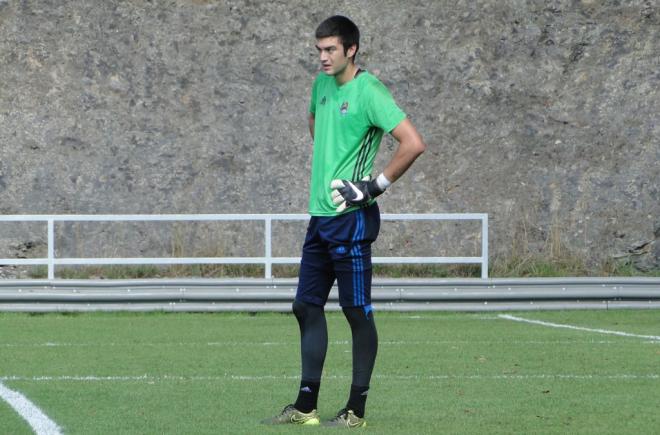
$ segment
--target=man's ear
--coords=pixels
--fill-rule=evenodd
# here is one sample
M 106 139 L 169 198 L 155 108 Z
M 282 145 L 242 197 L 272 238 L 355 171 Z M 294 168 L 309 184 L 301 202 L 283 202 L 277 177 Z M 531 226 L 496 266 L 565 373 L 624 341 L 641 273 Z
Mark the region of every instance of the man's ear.
M 357 46 L 358 45 L 354 44 L 350 47 L 349 47 L 346 53 L 346 57 L 351 58 L 349 57 L 353 57 L 356 54 L 357 50 Z

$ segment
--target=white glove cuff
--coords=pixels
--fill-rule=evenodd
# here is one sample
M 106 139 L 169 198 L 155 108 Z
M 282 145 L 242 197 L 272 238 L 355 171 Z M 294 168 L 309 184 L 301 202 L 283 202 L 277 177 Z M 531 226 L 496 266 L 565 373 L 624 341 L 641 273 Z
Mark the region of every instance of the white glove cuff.
M 382 172 L 376 179 L 376 183 L 379 188 L 383 191 L 384 191 L 392 184 L 391 180 L 390 182 Z

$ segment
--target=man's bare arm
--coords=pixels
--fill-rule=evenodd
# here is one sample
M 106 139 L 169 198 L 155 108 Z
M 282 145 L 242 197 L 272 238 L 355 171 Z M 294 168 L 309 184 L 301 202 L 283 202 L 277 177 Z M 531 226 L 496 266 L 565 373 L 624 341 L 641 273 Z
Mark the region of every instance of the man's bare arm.
M 308 120 L 310 135 L 311 133 L 312 141 L 314 138 L 314 133 L 315 117 L 314 113 L 310 113 L 309 116 Z
M 402 176 L 412 164 L 426 149 L 426 145 L 421 136 L 408 118 L 406 118 L 391 132 L 392 136 L 400 143 L 392 158 L 383 171 L 386 178 L 392 183 Z
M 390 134 L 400 143 L 392 158 L 382 173 L 376 179 L 368 180 L 332 180 L 330 187 L 333 203 L 337 206 L 336 211 L 341 212 L 349 206 L 358 206 L 366 204 L 372 199 L 380 195 L 409 168 L 412 164 L 425 150 L 426 146 L 418 132 L 408 119 L 404 119 Z

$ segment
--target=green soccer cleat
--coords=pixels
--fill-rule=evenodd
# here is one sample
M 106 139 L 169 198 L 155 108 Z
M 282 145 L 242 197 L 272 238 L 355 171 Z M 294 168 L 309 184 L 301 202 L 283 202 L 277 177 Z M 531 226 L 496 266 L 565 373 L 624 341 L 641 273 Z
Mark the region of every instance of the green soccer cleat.
M 285 424 L 315 425 L 320 425 L 320 419 L 317 410 L 313 410 L 308 413 L 304 413 L 296 409 L 293 404 L 290 404 L 285 407 L 281 413 L 271 418 L 266 419 L 262 421 L 262 424 L 274 425 Z
M 355 415 L 353 411 L 348 409 L 344 408 L 332 419 L 322 424 L 327 427 L 354 428 L 359 428 L 368 426 L 366 420 Z

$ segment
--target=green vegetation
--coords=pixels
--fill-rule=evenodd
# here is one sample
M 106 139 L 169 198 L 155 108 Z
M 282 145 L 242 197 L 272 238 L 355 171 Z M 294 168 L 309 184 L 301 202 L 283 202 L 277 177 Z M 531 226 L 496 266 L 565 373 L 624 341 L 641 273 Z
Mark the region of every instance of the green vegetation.
M 636 268 L 633 263 L 628 260 L 610 260 L 598 266 L 589 267 L 582 259 L 576 256 L 557 257 L 536 255 L 538 256 L 527 255 L 529 256 L 513 257 L 502 259 L 496 259 L 491 264 L 489 276 L 501 278 L 510 277 L 584 277 L 592 276 L 599 277 L 612 277 L 616 276 L 623 277 L 660 277 L 660 269 L 642 271 Z
M 277 412 L 295 398 L 299 373 L 298 327 L 292 314 L 227 314 L 103 313 L 34 315 L 0 313 L 0 383 L 27 396 L 69 434 L 112 433 L 278 434 L 326 433 L 322 428 L 261 426 L 258 421 Z M 660 387 L 660 341 L 634 336 L 627 337 L 517 323 L 490 313 L 378 313 L 377 317 L 380 339 L 379 354 L 367 406 L 368 432 L 375 434 L 468 433 L 472 434 L 587 433 L 634 434 L 657 432 L 657 392 Z M 341 312 L 328 313 L 330 343 L 319 405 L 321 416 L 328 419 L 345 404 L 351 378 L 350 332 Z M 595 329 L 615 330 L 641 335 L 659 335 L 657 311 L 610 311 L 522 312 L 516 316 Z M 0 418 L 3 433 L 30 434 L 30 428 L 0 399 Z
M 528 256 L 502 259 L 497 258 L 490 262 L 489 276 L 493 278 L 546 277 L 620 276 L 625 277 L 660 277 L 660 269 L 641 271 L 628 261 L 610 261 L 602 265 L 595 270 L 591 270 L 578 258 L 568 258 L 564 259 Z M 63 279 L 137 279 L 160 278 L 233 278 L 242 277 L 259 278 L 264 276 L 264 267 L 260 265 L 203 265 L 163 266 L 144 265 L 136 266 L 57 267 L 55 277 Z M 375 276 L 381 278 L 479 278 L 481 274 L 479 265 L 387 265 L 375 264 L 374 269 Z M 294 278 L 298 276 L 298 265 L 272 265 L 273 276 L 277 278 Z M 47 270 L 45 266 L 30 268 L 27 278 L 42 279 L 47 278 Z

